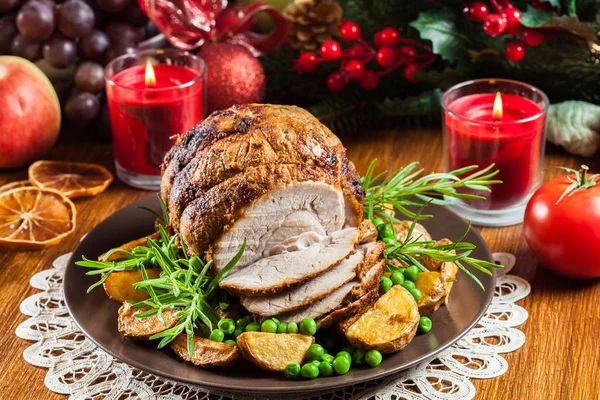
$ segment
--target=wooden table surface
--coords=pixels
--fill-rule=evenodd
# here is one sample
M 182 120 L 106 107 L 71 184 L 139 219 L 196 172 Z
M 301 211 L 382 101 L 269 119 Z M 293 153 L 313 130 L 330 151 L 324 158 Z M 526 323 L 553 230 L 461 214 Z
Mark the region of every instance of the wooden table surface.
M 492 251 L 515 253 L 518 262 L 511 273 L 521 276 L 532 284 L 531 295 L 519 303 L 530 313 L 529 319 L 521 328 L 528 339 L 519 351 L 504 355 L 509 365 L 508 372 L 499 378 L 474 381 L 478 399 L 561 399 L 586 400 L 600 399 L 600 280 L 582 281 L 570 280 L 554 274 L 537 263 L 523 239 L 521 225 L 503 228 L 483 228 L 479 229 Z M 19 312 L 20 301 L 38 291 L 29 286 L 29 279 L 34 273 L 47 268 L 56 257 L 73 249 L 83 234 L 91 230 L 102 220 L 117 210 L 149 194 L 128 187 L 116 180 L 104 193 L 96 197 L 75 200 L 78 214 L 76 233 L 58 245 L 42 251 L 14 252 L 0 252 L 0 313 L 2 320 L 0 327 L 0 399 L 54 399 L 65 398 L 49 391 L 44 385 L 45 369 L 32 366 L 24 362 L 22 352 L 31 344 L 15 336 L 15 329 L 26 317 Z M 397 131 L 387 130 L 344 139 L 350 156 L 360 173 L 364 173 L 371 159 L 378 158 L 380 167 L 391 170 L 414 160 L 420 161 L 427 171 L 441 171 L 441 143 L 439 131 Z M 96 162 L 114 170 L 111 147 L 107 145 L 66 143 L 55 146 L 47 158 L 61 160 Z M 560 165 L 576 168 L 583 163 L 589 165 L 592 171 L 600 172 L 600 158 L 586 159 L 572 156 L 560 149 L 550 145 L 545 161 L 544 180 L 561 173 L 555 167 Z M 26 169 L 0 173 L 0 184 L 26 178 Z

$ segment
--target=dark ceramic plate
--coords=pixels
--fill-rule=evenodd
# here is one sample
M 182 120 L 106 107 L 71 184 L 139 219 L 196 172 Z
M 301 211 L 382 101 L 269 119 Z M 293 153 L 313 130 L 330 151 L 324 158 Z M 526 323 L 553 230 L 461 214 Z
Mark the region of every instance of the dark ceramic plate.
M 401 352 L 386 356 L 378 367 L 370 369 L 352 369 L 347 375 L 309 380 L 290 381 L 285 379 L 282 373 L 269 373 L 244 362 L 230 369 L 202 369 L 180 359 L 171 350 L 157 350 L 155 342 L 136 342 L 124 340 L 117 330 L 117 311 L 120 305 L 109 299 L 101 287 L 86 295 L 86 289 L 99 278 L 85 275 L 86 269 L 73 264 L 84 255 L 93 260 L 107 250 L 131 240 L 150 234 L 153 230 L 154 217 L 148 212 L 134 208 L 138 205 L 159 209 L 156 196 L 150 196 L 134 204 L 120 210 L 101 223 L 83 239 L 73 253 L 66 271 L 64 286 L 64 292 L 69 313 L 83 332 L 98 346 L 116 358 L 130 365 L 153 374 L 177 381 L 209 388 L 248 393 L 287 393 L 306 392 L 338 388 L 382 377 L 408 368 L 440 352 L 460 339 L 482 316 L 491 300 L 494 292 L 495 278 L 476 271 L 474 273 L 487 289 L 483 292 L 473 281 L 460 272 L 451 294 L 448 307 L 442 307 L 432 316 L 433 328 L 428 334 L 417 335 L 411 343 Z M 423 223 L 434 238 L 444 238 L 457 239 L 463 232 L 468 224 L 448 208 L 432 206 L 426 210 L 436 217 Z M 472 254 L 480 259 L 493 260 L 484 240 L 472 229 L 465 238 L 478 247 Z

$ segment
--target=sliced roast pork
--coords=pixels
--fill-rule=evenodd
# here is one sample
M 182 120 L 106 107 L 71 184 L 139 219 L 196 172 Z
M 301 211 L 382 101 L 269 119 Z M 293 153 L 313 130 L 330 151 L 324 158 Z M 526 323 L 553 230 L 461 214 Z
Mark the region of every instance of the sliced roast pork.
M 384 261 L 378 260 L 374 255 L 371 257 L 367 256 L 362 264 L 366 270 L 362 278 L 357 278 L 344 284 L 337 289 L 333 291 L 327 296 L 298 311 L 288 313 L 277 318 L 284 322 L 298 322 L 305 318 L 312 318 L 318 320 L 320 326 L 328 326 L 335 322 L 344 318 L 347 314 L 347 310 L 356 309 L 356 305 L 352 306 L 352 303 L 359 302 L 359 304 L 364 296 L 363 302 L 367 299 L 366 295 L 370 293 L 372 298 L 373 289 L 377 290 L 378 283 L 383 273 L 384 265 Z M 371 262 L 370 266 L 366 267 L 366 262 Z M 349 305 L 352 308 L 346 309 Z M 373 251 L 370 253 L 377 253 Z
M 234 268 L 225 279 L 221 282 L 220 287 L 238 295 L 255 296 L 277 293 L 285 289 L 297 286 L 325 272 L 334 267 L 356 250 L 356 246 L 360 239 L 361 232 L 359 228 L 347 228 L 333 233 L 310 246 L 301 250 L 292 252 L 286 252 L 263 258 L 247 266 Z
M 380 253 L 378 244 L 374 242 L 358 246 L 358 251 L 345 259 L 333 268 L 300 286 L 284 292 L 266 296 L 250 297 L 241 297 L 241 304 L 249 311 L 266 317 L 278 315 L 284 313 L 288 313 L 313 303 L 327 296 L 334 291 L 357 276 L 357 270 L 364 260 L 367 254 Z
M 217 269 L 222 268 L 238 251 L 244 239 L 248 237 L 246 250 L 237 265 L 242 267 L 270 254 L 271 249 L 285 240 L 303 233 L 312 232 L 323 236 L 342 229 L 345 222 L 345 209 L 342 191 L 330 185 L 320 182 L 302 182 L 292 184 L 269 192 L 245 208 L 243 218 L 238 219 L 219 239 L 212 249 L 211 256 Z

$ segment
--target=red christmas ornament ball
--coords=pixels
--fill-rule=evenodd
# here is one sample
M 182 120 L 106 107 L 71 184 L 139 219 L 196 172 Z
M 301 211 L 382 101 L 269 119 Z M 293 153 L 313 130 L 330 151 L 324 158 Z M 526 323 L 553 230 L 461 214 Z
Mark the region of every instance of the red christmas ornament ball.
M 266 88 L 266 77 L 261 64 L 247 49 L 239 45 L 224 43 L 217 43 L 204 45 L 197 54 L 206 62 L 207 71 L 205 79 L 208 111 L 210 113 L 216 110 L 226 109 L 235 104 L 253 103 L 260 102 L 264 99 Z

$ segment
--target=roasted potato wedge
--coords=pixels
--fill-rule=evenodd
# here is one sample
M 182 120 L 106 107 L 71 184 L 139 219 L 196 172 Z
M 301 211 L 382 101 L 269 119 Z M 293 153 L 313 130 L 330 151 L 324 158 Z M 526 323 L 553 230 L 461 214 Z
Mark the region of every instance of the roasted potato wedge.
M 421 272 L 419 279 L 415 282 L 416 288 L 420 290 L 423 295 L 417 304 L 420 315 L 430 316 L 433 312 L 437 310 L 443 302 L 446 294 L 446 286 L 439 272 L 431 271 L 433 272 Z
M 133 240 L 118 247 L 120 249 L 124 250 L 129 251 L 136 247 L 141 246 L 146 247 L 147 243 L 147 238 L 157 239 L 161 237 L 159 232 L 156 232 L 148 236 Z M 124 255 L 118 252 L 115 252 L 109 256 L 106 260 L 104 258 L 107 253 L 104 253 L 98 257 L 98 261 L 112 261 L 118 259 Z
M 384 353 L 392 353 L 402 350 L 415 336 L 420 316 L 418 310 L 417 304 L 412 295 L 400 285 L 394 285 L 391 289 L 380 297 L 373 306 L 360 315 L 356 321 L 346 328 L 344 334 L 353 347 L 367 350 L 376 349 Z
M 133 286 L 133 284 L 142 280 L 142 276 L 141 271 L 129 271 L 113 272 L 104 283 L 103 286 L 109 298 L 118 302 L 122 303 L 127 300 L 136 301 L 142 301 L 149 297 L 144 291 L 136 290 Z M 162 269 L 158 268 L 146 269 L 147 274 L 150 279 L 158 278 Z
M 237 343 L 243 357 L 261 368 L 272 371 L 284 371 L 287 365 L 295 362 L 302 363 L 310 346 L 314 343 L 314 337 L 301 334 L 278 334 L 262 332 L 243 332 L 237 339 Z
M 148 340 L 153 335 L 163 331 L 172 327 L 177 323 L 178 319 L 175 312 L 171 310 L 167 310 L 163 311 L 163 315 L 166 325 L 161 322 L 156 315 L 145 318 L 138 318 L 134 315 L 147 310 L 147 308 L 133 308 L 127 301 L 119 308 L 118 315 L 118 331 L 124 336 L 136 340 Z
M 448 302 L 448 298 L 458 271 L 458 267 L 452 262 L 443 262 L 431 259 L 430 257 L 423 257 L 420 261 L 425 267 L 431 271 L 436 271 L 440 273 L 442 282 L 444 282 L 445 288 L 446 288 L 445 293 L 443 300 L 446 305 Z M 443 245 L 453 243 L 449 239 L 444 238 L 444 239 L 439 240 L 433 245 Z
M 181 358 L 203 368 L 214 367 L 225 367 L 232 366 L 241 358 L 238 346 L 227 344 L 196 336 L 193 337 L 194 347 L 194 355 L 190 357 L 187 346 L 187 335 L 181 334 L 175 338 L 171 344 L 171 349 Z
M 398 222 L 394 223 L 394 227 L 396 232 L 396 237 L 399 242 L 403 242 L 406 240 L 412 221 L 403 220 Z M 417 222 L 414 229 L 412 234 L 412 238 L 415 239 L 419 238 L 418 241 L 428 241 L 432 239 L 426 228 Z

